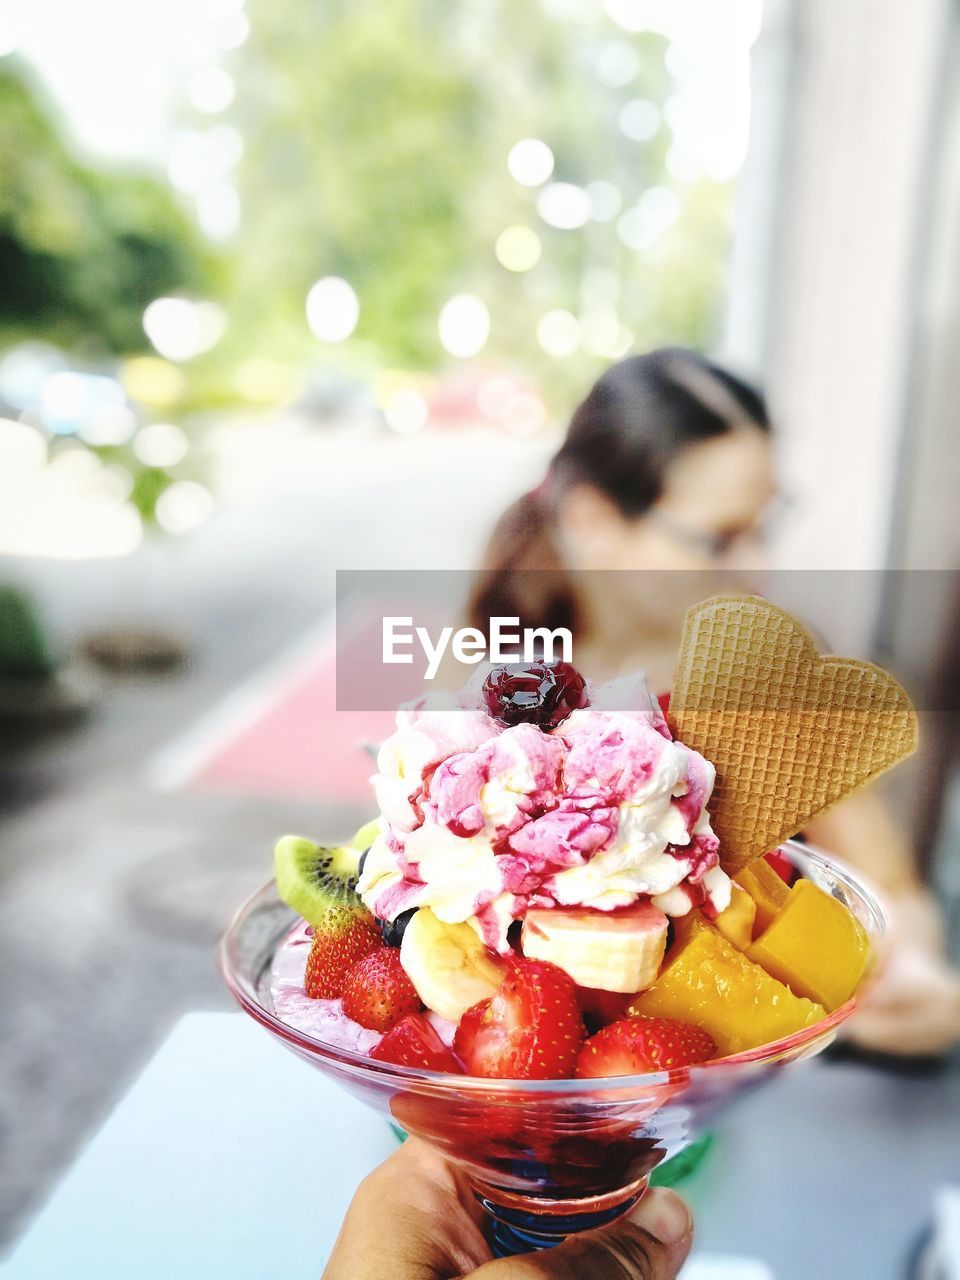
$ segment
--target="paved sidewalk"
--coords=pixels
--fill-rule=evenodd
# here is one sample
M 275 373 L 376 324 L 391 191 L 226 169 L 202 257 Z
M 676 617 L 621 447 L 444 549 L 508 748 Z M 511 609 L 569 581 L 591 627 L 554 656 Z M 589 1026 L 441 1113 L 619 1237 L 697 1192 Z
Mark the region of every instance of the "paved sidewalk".
M 180 629 L 193 643 L 193 659 L 183 671 L 147 680 L 106 679 L 99 709 L 85 726 L 31 745 L 0 741 L 0 965 L 5 981 L 0 1063 L 0 1242 L 9 1241 L 184 1011 L 230 1007 L 214 968 L 214 943 L 241 899 L 269 875 L 271 845 L 278 834 L 291 828 L 333 837 L 349 835 L 369 814 L 367 805 L 306 802 L 246 792 L 151 791 L 147 762 L 331 611 L 336 567 L 458 567 L 470 564 L 504 501 L 537 478 L 540 466 L 527 449 L 510 470 L 511 442 L 493 440 L 481 451 L 472 437 L 417 443 L 403 469 L 392 463 L 397 444 L 319 450 L 325 461 L 283 493 L 266 477 L 263 491 L 182 543 L 151 545 L 123 562 L 0 561 L 0 580 L 29 581 L 65 644 L 93 625 L 146 617 Z

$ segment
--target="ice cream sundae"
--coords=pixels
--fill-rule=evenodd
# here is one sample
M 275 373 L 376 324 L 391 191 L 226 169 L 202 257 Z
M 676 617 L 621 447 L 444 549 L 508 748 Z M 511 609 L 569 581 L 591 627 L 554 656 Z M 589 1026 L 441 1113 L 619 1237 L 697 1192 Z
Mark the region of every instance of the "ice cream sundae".
M 382 1061 L 430 1070 L 509 1079 L 589 1077 L 633 1074 L 739 1054 L 811 1026 L 847 1002 L 861 982 L 871 955 L 864 927 L 841 902 L 757 849 L 724 865 L 723 844 L 710 820 L 717 772 L 708 757 L 679 738 L 641 675 L 595 686 L 565 662 L 542 662 L 480 671 L 458 695 L 426 697 L 398 711 L 395 730 L 381 745 L 372 782 L 379 812 L 347 845 L 327 849 L 300 837 L 285 837 L 276 848 L 278 892 L 302 918 L 275 956 L 271 985 L 277 1016 L 309 1035 Z M 687 697 L 683 715 L 701 737 Z M 738 609 L 770 609 L 741 599 Z

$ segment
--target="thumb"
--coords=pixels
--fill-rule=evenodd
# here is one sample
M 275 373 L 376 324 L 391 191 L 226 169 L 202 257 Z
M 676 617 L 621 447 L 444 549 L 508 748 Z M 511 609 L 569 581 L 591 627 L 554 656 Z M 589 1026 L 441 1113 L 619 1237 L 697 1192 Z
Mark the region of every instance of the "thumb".
M 470 1280 L 674 1280 L 687 1257 L 692 1243 L 693 1223 L 689 1210 L 679 1197 L 667 1189 L 649 1189 L 628 1215 L 608 1226 L 572 1237 L 559 1246 L 529 1255 L 487 1264 L 471 1274 Z

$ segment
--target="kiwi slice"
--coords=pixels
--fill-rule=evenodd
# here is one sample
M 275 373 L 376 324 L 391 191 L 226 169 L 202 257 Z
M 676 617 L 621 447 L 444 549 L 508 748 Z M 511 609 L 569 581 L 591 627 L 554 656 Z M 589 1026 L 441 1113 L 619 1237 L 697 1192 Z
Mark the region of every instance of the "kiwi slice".
M 379 817 L 370 820 L 359 829 L 351 840 L 351 846 L 362 853 L 367 850 L 381 832 L 381 820 Z
M 318 924 L 330 908 L 339 906 L 364 910 L 356 891 L 358 875 L 359 849 L 347 846 L 326 847 L 302 837 L 288 835 L 280 839 L 275 848 L 275 874 L 280 897 L 311 924 Z

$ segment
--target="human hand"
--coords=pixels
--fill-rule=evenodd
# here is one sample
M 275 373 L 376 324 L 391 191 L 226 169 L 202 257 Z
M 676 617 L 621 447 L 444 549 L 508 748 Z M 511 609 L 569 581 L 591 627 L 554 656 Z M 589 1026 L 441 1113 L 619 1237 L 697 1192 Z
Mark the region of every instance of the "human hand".
M 888 921 L 888 952 L 875 983 L 868 989 L 857 1012 L 843 1030 L 844 1037 L 864 1049 L 903 1057 L 942 1055 L 960 1041 L 960 974 L 947 961 L 941 917 L 931 895 L 916 885 L 905 885 L 896 892 L 888 890 L 883 902 Z
M 467 1280 L 608 1280 L 674 1280 L 689 1252 L 693 1228 L 689 1210 L 673 1192 L 659 1189 L 649 1190 L 630 1214 L 612 1225 L 578 1236 L 557 1247 L 521 1257 L 494 1261 L 480 1228 L 485 1215 L 472 1193 L 463 1174 L 434 1150 L 416 1139 L 410 1139 L 365 1179 L 354 1196 L 322 1280 Z
M 903 1057 L 942 1055 L 960 1040 L 960 977 L 941 956 L 900 938 L 894 948 L 886 966 L 847 1027 L 845 1038 L 864 1049 Z

